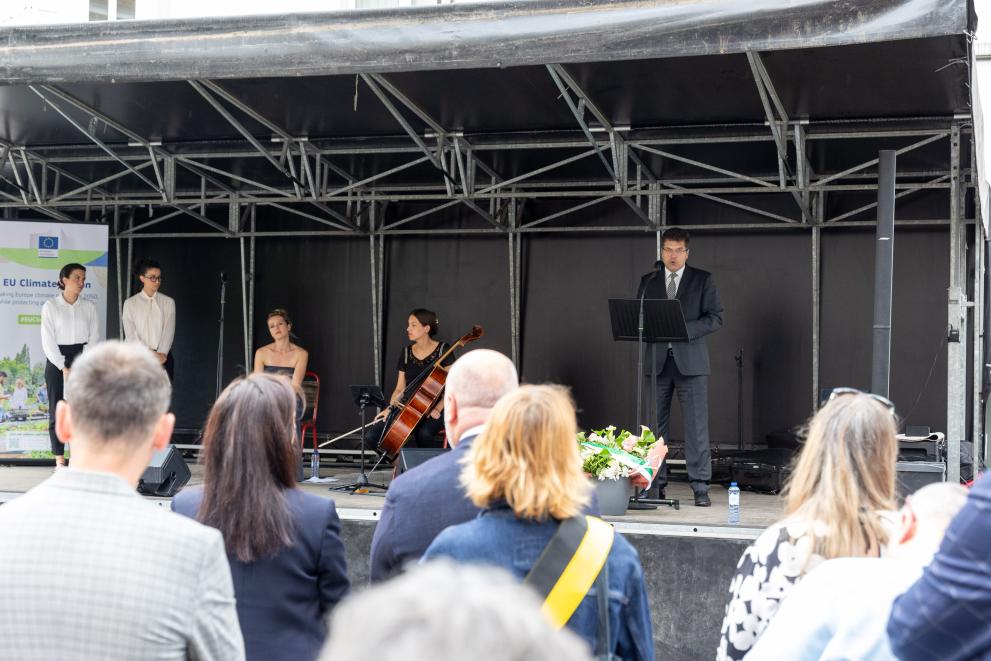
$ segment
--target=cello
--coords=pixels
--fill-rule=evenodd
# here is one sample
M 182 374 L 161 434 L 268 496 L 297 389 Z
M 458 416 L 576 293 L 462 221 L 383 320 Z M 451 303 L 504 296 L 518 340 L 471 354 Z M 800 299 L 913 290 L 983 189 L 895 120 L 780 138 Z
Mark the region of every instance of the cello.
M 481 326 L 475 325 L 470 332 L 462 337 L 437 359 L 401 408 L 395 409 L 383 433 L 377 449 L 392 461 L 396 459 L 400 451 L 424 416 L 432 410 L 442 395 L 448 372 L 448 368 L 441 365 L 456 348 L 461 347 L 482 337 L 483 331 Z

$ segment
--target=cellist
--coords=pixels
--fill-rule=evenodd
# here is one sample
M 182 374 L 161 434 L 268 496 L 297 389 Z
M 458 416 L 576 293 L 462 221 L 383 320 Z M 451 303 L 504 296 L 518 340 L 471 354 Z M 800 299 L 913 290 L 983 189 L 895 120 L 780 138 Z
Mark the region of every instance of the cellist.
M 390 398 L 390 407 L 402 407 L 408 390 L 418 382 L 421 376 L 425 376 L 439 357 L 451 348 L 447 343 L 436 339 L 439 328 L 439 319 L 435 312 L 420 307 L 409 312 L 406 334 L 411 343 L 404 348 L 400 355 L 397 366 L 398 372 L 396 386 Z M 406 444 L 407 447 L 420 447 L 431 448 L 440 447 L 442 443 L 438 436 L 444 427 L 443 418 L 443 398 L 441 398 L 429 413 L 423 418 Z M 377 443 L 382 434 L 386 417 L 391 409 L 386 407 L 376 416 L 374 425 L 369 428 L 366 438 L 369 443 Z M 453 351 L 441 364 L 446 367 L 454 363 L 455 357 Z

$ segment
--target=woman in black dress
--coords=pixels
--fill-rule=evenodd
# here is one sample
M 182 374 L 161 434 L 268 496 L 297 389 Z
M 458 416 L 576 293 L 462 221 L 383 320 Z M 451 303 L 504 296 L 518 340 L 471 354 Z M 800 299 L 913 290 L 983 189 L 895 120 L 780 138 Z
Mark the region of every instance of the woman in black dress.
M 390 407 L 382 410 L 375 419 L 379 421 L 365 437 L 377 443 L 384 427 L 384 420 L 392 408 L 401 408 L 434 364 L 451 347 L 447 343 L 435 339 L 439 328 L 439 319 L 435 312 L 421 308 L 410 311 L 406 332 L 411 344 L 406 346 L 401 353 L 397 366 L 398 372 L 396 386 L 390 398 Z M 406 445 L 416 447 L 440 447 L 443 443 L 437 436 L 444 427 L 442 397 L 430 412 L 422 418 Z M 443 366 L 448 366 L 455 361 L 453 352 L 443 360 Z

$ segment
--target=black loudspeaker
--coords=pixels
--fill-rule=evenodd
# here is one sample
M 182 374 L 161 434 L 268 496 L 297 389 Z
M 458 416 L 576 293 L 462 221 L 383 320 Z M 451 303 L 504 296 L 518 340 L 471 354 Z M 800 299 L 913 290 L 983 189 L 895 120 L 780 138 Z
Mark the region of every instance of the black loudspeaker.
M 190 480 L 191 473 L 180 452 L 172 444 L 165 449 L 154 453 L 149 465 L 145 470 L 137 486 L 137 491 L 143 495 L 159 497 L 172 497 Z
M 897 461 L 897 494 L 899 503 L 903 502 L 906 496 L 910 495 L 922 487 L 932 483 L 946 481 L 946 462 Z
M 400 452 L 399 460 L 396 472 L 397 475 L 401 474 L 416 467 L 430 459 L 450 451 L 445 448 L 403 448 Z

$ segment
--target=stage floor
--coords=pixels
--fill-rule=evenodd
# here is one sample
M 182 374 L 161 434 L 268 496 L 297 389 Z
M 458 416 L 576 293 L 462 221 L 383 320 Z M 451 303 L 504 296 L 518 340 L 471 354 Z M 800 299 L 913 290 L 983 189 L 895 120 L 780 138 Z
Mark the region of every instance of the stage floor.
M 780 518 L 784 501 L 778 496 L 744 491 L 741 495 L 741 522 L 739 526 L 728 526 L 726 522 L 728 505 L 727 491 L 723 486 L 713 485 L 710 494 L 713 504 L 710 508 L 694 507 L 689 484 L 681 482 L 671 482 L 667 490 L 668 497 L 680 500 L 681 508 L 677 510 L 667 506 L 660 506 L 657 510 L 628 511 L 624 517 L 605 517 L 616 524 L 620 531 L 664 535 L 717 537 L 737 539 L 752 539 L 764 528 Z M 342 518 L 357 520 L 376 520 L 384 502 L 382 492 L 373 488 L 367 493 L 352 494 L 330 491 L 329 487 L 348 484 L 354 481 L 358 474 L 356 469 L 322 467 L 321 476 L 334 478 L 334 482 L 317 484 L 306 482 L 299 484 L 304 491 L 334 500 Z M 11 499 L 37 485 L 52 474 L 51 467 L 19 466 L 0 466 L 0 503 Z M 387 484 L 391 477 L 391 469 L 378 471 L 370 476 L 370 481 Z M 192 477 L 188 485 L 199 485 L 202 480 L 202 467 L 191 463 Z M 168 499 L 149 498 L 167 507 Z

